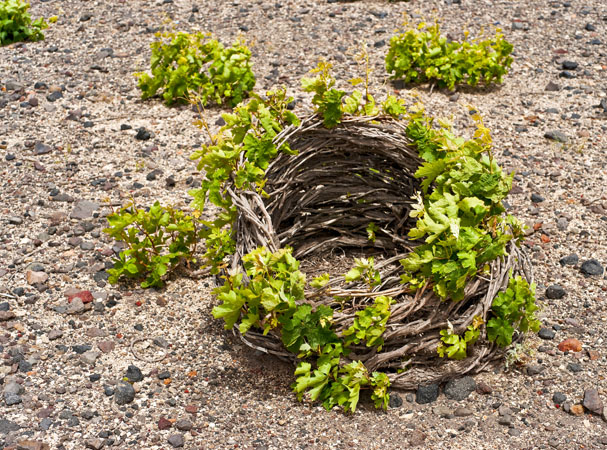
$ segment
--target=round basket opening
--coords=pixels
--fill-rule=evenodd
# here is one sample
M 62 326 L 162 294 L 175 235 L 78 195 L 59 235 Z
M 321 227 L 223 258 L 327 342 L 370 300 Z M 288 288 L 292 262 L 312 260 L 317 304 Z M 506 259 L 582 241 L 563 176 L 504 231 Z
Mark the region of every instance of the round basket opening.
M 295 257 L 302 258 L 317 252 L 325 253 L 335 248 L 367 250 L 388 256 L 408 251 L 412 245 L 407 236 L 408 229 L 414 224 L 409 215 L 413 195 L 418 189 L 418 183 L 413 175 L 419 164 L 417 152 L 411 148 L 403 129 L 390 122 L 376 123 L 370 122 L 344 123 L 331 131 L 321 127 L 304 128 L 290 137 L 288 142 L 297 155 L 282 155 L 273 162 L 268 170 L 265 190 L 270 196 L 264 203 L 280 246 L 293 246 Z

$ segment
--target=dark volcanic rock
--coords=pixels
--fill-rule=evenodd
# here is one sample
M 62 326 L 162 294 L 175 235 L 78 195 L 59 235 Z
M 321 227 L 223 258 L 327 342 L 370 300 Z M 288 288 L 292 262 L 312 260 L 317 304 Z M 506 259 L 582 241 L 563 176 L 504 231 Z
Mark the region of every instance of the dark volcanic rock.
M 179 434 L 174 434 L 169 437 L 168 441 L 171 446 L 175 448 L 183 447 L 184 445 L 184 438 L 182 434 L 178 433 Z
M 563 404 L 566 402 L 567 398 L 565 394 L 558 392 L 557 392 L 553 394 L 552 401 L 556 404 L 562 405 Z
M 63 97 L 63 95 L 61 91 L 54 91 L 47 95 L 46 97 L 49 102 L 53 102 Z
M 573 70 L 577 69 L 578 65 L 578 63 L 573 61 L 569 61 L 565 60 L 567 61 L 563 61 L 562 66 L 563 69 L 568 70 Z
M 589 411 L 597 415 L 601 415 L 603 411 L 603 403 L 599 395 L 597 389 L 586 389 L 584 393 L 583 406 Z
M 547 340 L 551 340 L 554 339 L 555 335 L 555 331 L 550 328 L 548 328 L 544 327 L 539 330 L 538 335 L 541 339 Z
M 530 198 L 533 203 L 540 203 L 545 201 L 544 197 L 540 196 L 539 194 L 533 193 L 532 193 Z
M 591 260 L 584 261 L 581 266 L 581 270 L 583 274 L 587 276 L 591 276 L 602 275 L 604 271 L 604 269 L 600 263 L 595 259 L 589 259 Z
M 137 130 L 137 134 L 135 135 L 135 139 L 145 141 L 145 140 L 149 140 L 151 137 L 151 136 L 150 132 L 143 127 L 142 127 Z
M 135 391 L 133 387 L 130 383 L 124 381 L 119 383 L 116 387 L 114 391 L 114 397 L 116 404 L 120 405 L 124 405 L 130 403 L 134 400 L 135 396 Z
M 390 396 L 389 400 L 389 404 L 390 408 L 398 408 L 402 406 L 403 402 L 402 398 L 396 393 L 391 393 Z
M 437 400 L 439 393 L 439 388 L 438 384 L 431 384 L 426 386 L 419 386 L 416 392 L 416 402 L 420 404 L 424 404 L 431 403 Z
M 559 262 L 562 266 L 571 265 L 575 265 L 579 262 L 579 258 L 577 254 L 570 254 L 560 259 Z
M 4 419 L 0 419 L 0 434 L 7 434 L 14 431 L 18 431 L 21 428 L 19 424 L 16 423 L 9 420 Z
M 566 294 L 566 292 L 564 288 L 557 284 L 556 284 L 549 286 L 546 290 L 545 294 L 548 299 L 559 299 L 563 298 Z
M 137 382 L 143 380 L 143 375 L 141 371 L 137 366 L 133 365 L 129 365 L 126 372 L 125 377 L 131 382 Z
M 470 376 L 466 376 L 461 378 L 451 380 L 445 385 L 444 389 L 444 393 L 449 399 L 456 400 L 460 401 L 466 399 L 476 388 L 476 383 L 474 379 Z

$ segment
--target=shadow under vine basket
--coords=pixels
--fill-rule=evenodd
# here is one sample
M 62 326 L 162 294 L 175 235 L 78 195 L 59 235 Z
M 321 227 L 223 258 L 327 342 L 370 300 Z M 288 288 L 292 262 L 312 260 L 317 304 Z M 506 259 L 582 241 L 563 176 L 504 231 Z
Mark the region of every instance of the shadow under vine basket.
M 380 370 L 387 373 L 392 387 L 407 389 L 479 372 L 494 360 L 504 357 L 504 349 L 488 341 L 484 330 L 466 358 L 460 361 L 440 358 L 437 354 L 441 330 L 451 326 L 460 334 L 479 315 L 486 324 L 493 299 L 508 286 L 510 275 L 519 275 L 532 282 L 532 270 L 524 251 L 512 241 L 508 244 L 508 255 L 494 260 L 489 274 L 479 275 L 467 283 L 463 301 L 443 301 L 429 287 L 413 291 L 399 279 L 403 269 L 399 262 L 418 244 L 408 238 L 407 233 L 416 222 L 410 216 L 414 195 L 420 188 L 414 174 L 422 162 L 408 137 L 403 123 L 388 117 L 350 117 L 333 129 L 327 129 L 315 114 L 303 120 L 300 125 L 285 128 L 274 140 L 278 147 L 286 141 L 297 155 L 282 154 L 272 161 L 266 173 L 265 198 L 255 191 L 237 189 L 232 184 L 227 190 L 238 210 L 236 229 L 236 250 L 231 261 L 232 269 L 242 268 L 242 256 L 263 245 L 272 253 L 287 246 L 293 247 L 293 256 L 304 261 L 309 258 L 333 260 L 337 252 L 348 255 L 375 255 L 375 267 L 381 274 L 381 283 L 371 289 L 363 282 L 346 283 L 336 270 L 322 292 L 312 289 L 306 292 L 306 302 L 316 306 L 323 304 L 335 309 L 334 324 L 337 331 L 343 331 L 352 324 L 356 312 L 362 310 L 381 294 L 395 299 L 387 324 L 382 352 L 361 345 L 348 358 L 362 361 L 370 372 Z M 272 331 L 266 335 L 250 330 L 244 336 L 235 331 L 246 344 L 263 352 L 295 359 L 284 347 L 279 336 Z M 374 243 L 369 240 L 367 230 L 369 223 L 374 223 L 378 231 Z

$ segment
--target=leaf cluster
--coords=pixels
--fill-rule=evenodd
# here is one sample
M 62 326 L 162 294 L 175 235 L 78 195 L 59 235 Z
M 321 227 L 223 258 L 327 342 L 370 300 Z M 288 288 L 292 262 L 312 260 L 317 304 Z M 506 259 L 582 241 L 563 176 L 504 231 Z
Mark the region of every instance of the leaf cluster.
M 144 99 L 154 96 L 160 89 L 166 105 L 170 105 L 176 102 L 187 102 L 193 95 L 204 106 L 210 103 L 236 105 L 246 98 L 255 85 L 255 78 L 250 65 L 251 52 L 242 41 L 237 41 L 230 47 L 226 47 L 208 34 L 203 33 L 165 32 L 156 34 L 158 40 L 151 43 L 151 75 L 144 72 L 135 74 Z
M 440 129 L 432 129 L 432 121 L 420 109 L 411 114 L 407 133 L 417 147 L 424 161 L 414 176 L 421 179 L 422 195 L 418 195 L 410 216 L 417 218 L 416 226 L 410 230 L 409 235 L 412 239 L 424 239 L 424 243 L 420 245 L 401 262 L 406 272 L 401 278 L 403 283 L 409 283 L 414 290 L 430 282 L 435 293 L 444 299 L 450 298 L 456 301 L 463 299 L 466 282 L 478 273 L 489 270 L 489 262 L 506 253 L 506 244 L 514 237 L 520 238 L 521 225 L 511 216 L 502 217 L 505 210 L 502 201 L 511 189 L 513 174 L 506 175 L 491 157 L 491 137 L 480 116 L 473 115 L 477 128 L 473 138 L 469 140 L 453 135 L 449 124 L 443 122 Z
M 368 240 L 372 242 L 373 243 L 375 243 L 376 239 L 376 233 L 381 230 L 380 229 L 374 222 L 370 222 L 366 228 Z
M 236 107 L 232 113 L 221 115 L 226 123 L 217 136 L 211 136 L 211 142 L 203 146 L 191 155 L 190 159 L 198 161 L 197 169 L 205 174 L 200 188 L 189 191 L 193 198 L 195 207 L 202 211 L 209 203 L 221 209 L 213 221 L 202 222 L 209 230 L 205 236 L 207 252 L 205 256 L 211 265 L 213 273 L 217 273 L 225 256 L 234 253 L 233 227 L 236 217 L 236 208 L 227 190 L 227 185 L 233 185 L 237 189 L 258 191 L 261 195 L 265 195 L 263 188 L 265 184 L 265 172 L 269 164 L 280 152 L 292 154 L 289 144 L 285 143 L 278 147 L 274 141 L 277 134 L 288 125 L 299 125 L 299 118 L 287 107 L 293 99 L 287 96 L 284 89 L 267 92 L 265 98 L 253 93 L 250 99 Z M 198 126 L 207 128 L 203 121 L 197 121 Z
M 490 341 L 495 342 L 502 347 L 506 347 L 512 344 L 512 341 L 515 330 L 525 333 L 530 330 L 535 332 L 539 331 L 540 323 L 535 316 L 535 312 L 538 308 L 535 302 L 535 284 L 529 285 L 527 281 L 519 276 L 510 279 L 508 287 L 505 291 L 498 293 L 492 303 L 491 312 L 493 316 L 487 323 L 487 336 Z
M 380 372 L 374 372 L 370 375 L 362 362 L 354 361 L 344 365 L 344 361 L 354 346 L 364 343 L 368 347 L 374 347 L 376 352 L 380 352 L 384 342 L 382 336 L 391 313 L 390 307 L 395 302 L 390 296 L 378 296 L 372 304 L 357 312 L 353 324 L 341 333 L 334 342 L 329 343 L 317 351 L 316 369 L 308 362 L 301 362 L 295 371 L 296 381 L 292 386 L 300 401 L 306 393 L 311 401 L 320 401 L 327 410 L 337 405 L 342 406 L 346 412 L 355 410 L 358 403 L 361 388 L 371 389 L 371 396 L 376 408 L 386 409 L 389 399 L 388 389 L 390 384 L 387 374 Z M 303 356 L 311 356 L 310 351 Z
M 110 214 L 107 218 L 109 226 L 103 231 L 116 240 L 126 243 L 126 247 L 114 262 L 114 267 L 108 270 L 110 283 L 115 284 L 123 275 L 129 278 L 142 279 L 141 288 L 163 286 L 163 278 L 183 260 L 192 261 L 201 232 L 192 216 L 174 208 L 162 206 L 156 201 L 148 210 L 135 208 L 133 204 Z
M 437 81 L 439 85 L 453 89 L 455 85 L 463 83 L 474 86 L 481 82 L 488 85 L 493 82 L 500 83 L 510 67 L 513 60 L 510 55 L 514 47 L 504 37 L 499 28 L 493 38 L 489 39 L 464 40 L 463 42 L 449 41 L 441 35 L 438 22 L 430 26 L 422 23 L 415 29 L 410 29 L 391 38 L 390 47 L 385 59 L 386 69 L 393 79 L 401 79 L 408 83 L 423 83 L 429 81 Z
M 300 362 L 295 371 L 296 382 L 291 386 L 301 402 L 305 394 L 313 401 L 320 401 L 328 411 L 336 405 L 342 406 L 346 412 L 355 410 L 359 401 L 361 389 L 367 387 L 372 389 L 371 397 L 376 407 L 386 409 L 389 401 L 388 389 L 390 384 L 387 374 L 380 372 L 373 372 L 371 375 L 361 361 L 353 361 L 345 365 L 339 364 L 341 354 L 343 350 L 340 344 L 332 344 L 326 346 L 318 359 L 316 369 L 308 362 Z
M 246 273 L 249 280 L 248 284 L 243 284 L 243 274 L 239 273 L 227 277 L 226 283 L 214 291 L 223 304 L 215 307 L 212 312 L 215 318 L 224 318 L 226 329 L 231 329 L 243 314 L 239 327 L 240 332 L 245 333 L 252 327 L 262 329 L 265 334 L 280 325 L 291 332 L 297 325 L 301 330 L 319 324 L 329 325 L 326 319 L 332 315 L 332 310 L 328 308 L 318 311 L 314 319 L 310 318 L 311 308 L 307 305 L 299 305 L 295 303 L 304 299 L 305 275 L 299 271 L 299 262 L 293 257 L 289 248 L 282 249 L 275 253 L 271 253 L 265 247 L 261 247 L 243 257 Z M 304 332 L 283 334 L 283 344 L 292 351 L 297 352 L 305 342 L 308 346 L 316 348 L 332 340 L 333 336 L 329 336 L 326 342 L 317 336 L 309 336 Z
M 355 317 L 353 325 L 343 332 L 344 339 L 346 346 L 355 345 L 365 342 L 367 347 L 376 347 L 377 352 L 381 351 L 384 342 L 382 336 L 385 331 L 387 322 L 391 313 L 390 308 L 395 302 L 390 296 L 377 296 L 373 305 L 355 313 Z
M 472 323 L 466 329 L 463 336 L 458 335 L 449 321 L 448 328 L 440 331 L 441 341 L 437 349 L 437 352 L 441 358 L 446 356 L 451 359 L 461 360 L 466 358 L 468 346 L 472 346 L 478 339 L 480 335 L 480 328 L 483 323 L 481 316 L 474 316 Z
M 45 39 L 42 31 L 48 27 L 48 25 L 43 17 L 32 21 L 31 17 L 28 11 L 30 4 L 19 0 L 4 0 L 0 2 L 0 46 L 6 45 L 14 42 L 27 41 L 37 41 Z
M 391 297 L 378 296 L 372 304 L 357 312 L 353 324 L 339 335 L 333 328 L 333 309 L 324 305 L 316 307 L 304 302 L 305 275 L 299 271 L 299 262 L 292 256 L 290 247 L 271 254 L 265 247 L 260 247 L 243 257 L 248 283 L 244 283 L 242 272 L 227 276 L 225 284 L 214 292 L 222 303 L 213 308 L 213 316 L 224 320 L 226 330 L 238 324 L 241 334 L 253 329 L 260 329 L 265 334 L 273 330 L 280 335 L 285 348 L 306 360 L 301 362 L 295 371 L 296 379 L 293 388 L 300 400 L 306 395 L 313 401 L 320 400 L 328 410 L 336 405 L 343 406 L 346 411 L 354 411 L 359 400 L 360 389 L 368 386 L 372 391 L 372 397 L 377 407 L 387 408 L 389 380 L 384 373 L 369 373 L 361 361 L 346 361 L 351 347 L 362 343 L 379 351 L 383 343 L 382 337 L 390 314 L 390 306 L 395 302 Z M 321 276 L 312 284 L 321 289 L 328 281 L 328 276 Z M 369 271 L 374 272 L 372 262 L 366 266 Z
M 316 68 L 310 72 L 319 74 L 312 78 L 302 77 L 302 90 L 313 93 L 312 103 L 315 107 L 315 113 L 322 117 L 324 126 L 331 129 L 340 123 L 344 115 L 355 116 L 374 116 L 380 114 L 380 110 L 377 106 L 374 98 L 368 91 L 368 77 L 370 73 L 368 66 L 368 55 L 363 49 L 362 57 L 367 64 L 366 79 L 356 78 L 348 80 L 353 87 L 363 84 L 365 88 L 364 92 L 356 88 L 349 96 L 345 91 L 339 90 L 334 87 L 336 82 L 331 73 L 332 65 L 322 59 Z M 390 97 L 389 101 L 395 105 L 402 104 L 394 97 Z
M 381 280 L 379 271 L 374 268 L 374 258 L 372 257 L 367 258 L 355 258 L 355 264 L 345 275 L 345 281 L 349 283 L 361 280 L 366 283 L 369 287 L 373 287 L 379 285 Z

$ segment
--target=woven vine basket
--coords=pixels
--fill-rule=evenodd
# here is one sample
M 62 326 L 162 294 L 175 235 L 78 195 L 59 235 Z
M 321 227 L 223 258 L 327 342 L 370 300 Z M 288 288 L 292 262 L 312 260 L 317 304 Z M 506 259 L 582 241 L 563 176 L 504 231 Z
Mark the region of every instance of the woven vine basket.
M 388 374 L 393 388 L 414 389 L 419 385 L 442 382 L 462 375 L 476 373 L 504 355 L 504 350 L 486 340 L 485 330 L 465 360 L 456 361 L 438 357 L 436 349 L 440 341 L 440 330 L 451 326 L 460 334 L 479 314 L 485 322 L 493 300 L 498 292 L 506 288 L 510 272 L 532 281 L 531 266 L 522 249 L 511 243 L 507 256 L 493 261 L 490 274 L 469 281 L 462 302 L 443 301 L 429 288 L 413 292 L 399 281 L 403 269 L 399 262 L 418 244 L 408 239 L 407 233 L 415 223 L 409 216 L 414 195 L 420 187 L 413 175 L 422 162 L 406 135 L 405 124 L 388 117 L 358 117 L 345 120 L 335 128 L 327 129 L 316 115 L 304 119 L 300 126 L 286 128 L 274 139 L 277 144 L 288 142 L 297 155 L 280 154 L 268 167 L 265 190 L 270 197 L 264 198 L 254 191 L 241 191 L 232 186 L 227 190 L 238 210 L 236 249 L 231 262 L 233 270 L 242 266 L 242 256 L 262 245 L 274 252 L 286 246 L 292 247 L 294 256 L 301 260 L 327 260 L 330 264 L 338 251 L 342 255 L 374 255 L 377 268 L 381 274 L 381 284 L 371 290 L 364 283 L 346 283 L 342 271 L 335 270 L 328 285 L 321 291 L 306 291 L 306 302 L 316 306 L 323 304 L 333 307 L 336 331 L 342 331 L 352 324 L 356 312 L 363 309 L 381 294 L 396 299 L 384 335 L 385 344 L 380 352 L 363 346 L 355 347 L 349 358 L 362 361 L 370 372 L 380 370 Z M 265 336 L 252 330 L 240 337 L 247 345 L 264 352 L 292 359 L 296 356 L 286 351 L 279 336 L 271 332 Z M 371 221 L 379 228 L 375 242 L 369 242 L 366 229 Z M 335 297 L 348 300 L 338 302 Z

